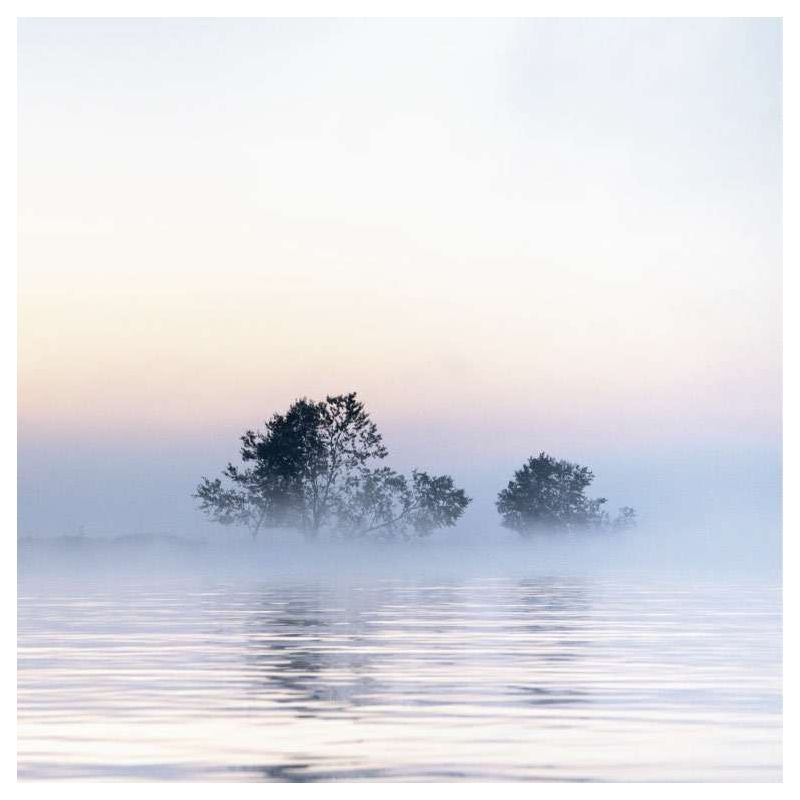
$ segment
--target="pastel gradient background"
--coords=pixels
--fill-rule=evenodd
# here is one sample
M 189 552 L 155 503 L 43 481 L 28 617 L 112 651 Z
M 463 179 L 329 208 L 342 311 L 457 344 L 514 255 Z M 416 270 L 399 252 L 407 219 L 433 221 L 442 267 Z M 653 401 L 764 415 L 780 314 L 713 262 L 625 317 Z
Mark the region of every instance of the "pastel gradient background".
M 39 20 L 21 21 L 19 77 L 19 515 L 22 534 L 169 532 L 211 534 L 188 497 L 201 474 L 212 474 L 237 454 L 237 436 L 299 396 L 358 390 L 383 432 L 395 464 L 449 471 L 475 498 L 462 535 L 498 535 L 491 501 L 523 458 L 542 449 L 592 466 L 611 505 L 633 504 L 650 522 L 697 522 L 776 557 L 780 534 L 780 401 L 781 25 L 777 20 Z M 732 531 L 717 520 L 756 521 Z

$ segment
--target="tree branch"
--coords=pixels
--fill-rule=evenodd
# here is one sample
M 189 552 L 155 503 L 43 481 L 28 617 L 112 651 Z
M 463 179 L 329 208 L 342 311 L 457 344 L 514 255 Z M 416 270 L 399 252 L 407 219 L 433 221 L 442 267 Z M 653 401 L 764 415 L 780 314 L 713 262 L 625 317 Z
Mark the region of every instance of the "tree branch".
M 395 518 L 371 527 L 364 529 L 359 532 L 363 535 L 382 528 L 387 527 L 398 522 L 402 519 L 409 513 L 419 507 L 420 503 L 418 502 L 407 507 L 400 515 Z

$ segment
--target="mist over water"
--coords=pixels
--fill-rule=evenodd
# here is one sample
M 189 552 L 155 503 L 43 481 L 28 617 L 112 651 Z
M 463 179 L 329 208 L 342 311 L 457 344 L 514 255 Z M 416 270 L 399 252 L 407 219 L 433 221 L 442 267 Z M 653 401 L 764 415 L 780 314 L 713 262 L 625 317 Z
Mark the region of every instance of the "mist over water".
M 454 472 L 475 500 L 459 524 L 410 541 L 305 539 L 292 530 L 263 530 L 254 541 L 246 530 L 205 523 L 188 496 L 201 468 L 190 458 L 109 459 L 102 474 L 90 451 L 76 463 L 97 476 L 92 498 L 65 487 L 61 509 L 41 471 L 24 487 L 20 518 L 35 521 L 18 539 L 18 775 L 27 779 L 291 781 L 361 780 L 704 781 L 776 781 L 781 779 L 781 640 L 780 461 L 769 455 L 640 461 L 638 471 L 599 458 L 593 495 L 608 496 L 610 509 L 629 502 L 641 512 L 640 525 L 630 530 L 569 533 L 551 530 L 526 539 L 500 526 L 493 500 L 509 474 L 495 465 L 465 462 Z
M 19 577 L 52 575 L 58 577 L 131 575 L 264 577 L 279 575 L 335 580 L 340 577 L 384 578 L 399 575 L 410 577 L 541 574 L 550 573 L 593 577 L 615 575 L 642 580 L 651 578 L 742 580 L 780 584 L 780 550 L 766 557 L 758 547 L 748 548 L 739 543 L 720 549 L 715 534 L 702 527 L 672 535 L 670 527 L 566 535 L 561 532 L 543 533 L 525 540 L 497 526 L 482 539 L 476 531 L 459 540 L 455 530 L 423 541 L 382 542 L 357 540 L 305 542 L 296 533 L 288 531 L 262 533 L 254 542 L 247 533 L 220 531 L 218 536 L 203 539 L 156 535 L 97 538 L 86 536 L 21 540 L 18 544 Z M 732 540 L 742 533 L 730 525 L 727 534 Z M 683 542 L 691 536 L 696 544 L 688 550 Z
M 610 512 L 625 504 L 635 506 L 641 523 L 634 533 L 593 546 L 582 537 L 568 540 L 568 562 L 608 561 L 622 565 L 641 561 L 714 571 L 740 562 L 744 570 L 775 572 L 780 566 L 781 534 L 781 455 L 779 447 L 652 450 L 644 452 L 560 447 L 555 451 L 589 464 L 597 475 L 590 494 L 607 497 Z M 219 542 L 232 559 L 240 545 L 228 548 L 226 543 L 245 542 L 246 534 L 214 525 L 203 518 L 190 497 L 201 474 L 212 474 L 237 454 L 235 434 L 212 447 L 172 440 L 159 449 L 112 446 L 93 442 L 58 444 L 57 451 L 69 452 L 69 460 L 54 457 L 54 444 L 23 442 L 20 452 L 18 494 L 19 536 L 39 538 L 82 535 L 103 538 L 149 534 L 204 540 L 212 549 Z M 450 472 L 473 500 L 456 528 L 436 531 L 429 543 L 452 547 L 451 557 L 458 562 L 466 545 L 484 544 L 490 550 L 506 550 L 520 543 L 517 534 L 501 528 L 494 501 L 526 454 L 537 447 L 517 444 L 518 456 L 503 460 L 483 458 L 479 449 L 465 455 L 446 442 L 442 450 L 423 453 L 404 449 L 402 436 L 385 437 L 403 471 L 421 463 L 436 471 Z M 537 542 L 537 552 L 557 548 L 557 539 Z
M 210 541 L 133 537 L 20 542 L 18 625 L 18 771 L 20 779 L 296 781 L 357 780 L 777 781 L 781 775 L 781 618 L 779 573 L 720 553 L 676 553 L 663 529 L 567 538 L 554 534 L 523 542 L 498 530 L 493 545 L 472 535 L 458 545 L 455 530 L 438 540 L 399 543 L 303 542 L 290 537 L 256 540 L 222 531 Z

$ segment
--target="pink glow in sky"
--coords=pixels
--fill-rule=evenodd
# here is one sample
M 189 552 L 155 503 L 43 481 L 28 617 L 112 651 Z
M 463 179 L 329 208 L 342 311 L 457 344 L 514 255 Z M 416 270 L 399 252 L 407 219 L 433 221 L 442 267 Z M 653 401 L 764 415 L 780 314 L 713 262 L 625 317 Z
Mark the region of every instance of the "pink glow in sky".
M 171 437 L 219 435 L 254 425 L 295 398 L 356 389 L 411 459 L 431 448 L 464 459 L 524 457 L 531 448 L 613 443 L 618 451 L 685 445 L 775 447 L 780 438 L 780 22 L 772 20 L 283 21 L 277 20 L 41 20 L 20 23 L 19 411 L 22 442 L 115 438 L 133 447 Z

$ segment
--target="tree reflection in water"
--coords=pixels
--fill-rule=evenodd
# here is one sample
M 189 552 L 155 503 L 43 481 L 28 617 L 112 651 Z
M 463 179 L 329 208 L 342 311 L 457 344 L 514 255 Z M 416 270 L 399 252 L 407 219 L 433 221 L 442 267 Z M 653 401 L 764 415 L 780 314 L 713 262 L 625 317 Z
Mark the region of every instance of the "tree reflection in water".
M 253 677 L 251 689 L 258 701 L 276 703 L 298 717 L 361 716 L 377 705 L 399 718 L 425 713 L 453 716 L 475 709 L 518 704 L 564 706 L 590 702 L 591 693 L 576 680 L 576 671 L 562 668 L 556 673 L 547 665 L 581 660 L 592 643 L 587 634 L 590 604 L 586 585 L 561 580 L 537 579 L 511 584 L 495 583 L 418 585 L 389 581 L 363 586 L 278 586 L 264 589 L 258 613 L 249 619 L 246 657 Z

